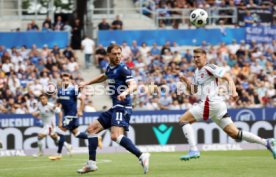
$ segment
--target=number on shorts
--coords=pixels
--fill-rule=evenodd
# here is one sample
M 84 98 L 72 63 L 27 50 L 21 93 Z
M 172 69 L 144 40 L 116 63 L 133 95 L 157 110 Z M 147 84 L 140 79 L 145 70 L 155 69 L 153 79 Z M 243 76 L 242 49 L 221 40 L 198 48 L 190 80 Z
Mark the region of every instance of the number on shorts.
M 121 112 L 116 112 L 116 120 L 118 121 L 122 121 L 123 119 L 123 113 Z

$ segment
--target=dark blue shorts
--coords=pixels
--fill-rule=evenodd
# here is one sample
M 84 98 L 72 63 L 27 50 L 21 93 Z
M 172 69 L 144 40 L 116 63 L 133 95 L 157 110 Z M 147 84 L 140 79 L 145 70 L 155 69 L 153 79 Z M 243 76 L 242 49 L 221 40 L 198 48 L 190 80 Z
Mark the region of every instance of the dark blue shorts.
M 124 131 L 128 131 L 129 123 L 132 112 L 132 109 L 121 107 L 114 107 L 116 108 L 112 108 L 105 112 L 101 113 L 98 119 L 98 120 L 100 123 L 104 128 L 105 129 L 107 129 L 113 126 L 120 127 L 122 127 L 126 130 Z
M 79 127 L 79 122 L 78 118 L 66 119 L 65 117 L 63 120 L 63 127 L 66 128 L 66 129 L 71 131 Z

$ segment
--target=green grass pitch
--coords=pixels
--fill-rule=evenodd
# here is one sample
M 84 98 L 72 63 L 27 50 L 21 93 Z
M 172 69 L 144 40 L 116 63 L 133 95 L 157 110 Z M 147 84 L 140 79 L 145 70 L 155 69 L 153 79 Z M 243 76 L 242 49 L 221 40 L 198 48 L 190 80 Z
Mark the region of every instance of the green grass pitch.
M 152 177 L 276 177 L 276 162 L 268 151 L 260 150 L 255 151 L 218 151 L 202 152 L 200 159 L 194 159 L 186 162 L 179 160 L 180 152 L 168 153 L 151 153 L 150 170 L 147 176 Z M 87 154 L 74 155 L 71 157 L 65 155 L 62 160 L 56 161 L 50 161 L 46 156 L 38 158 L 29 157 L 0 157 L 0 177 L 74 177 L 79 176 L 86 177 L 90 176 L 97 177 L 136 177 L 145 176 L 142 168 L 135 157 L 128 153 L 116 153 L 112 154 L 98 154 L 98 162 L 99 171 L 81 175 L 76 173 L 76 170 L 83 165 L 87 158 Z

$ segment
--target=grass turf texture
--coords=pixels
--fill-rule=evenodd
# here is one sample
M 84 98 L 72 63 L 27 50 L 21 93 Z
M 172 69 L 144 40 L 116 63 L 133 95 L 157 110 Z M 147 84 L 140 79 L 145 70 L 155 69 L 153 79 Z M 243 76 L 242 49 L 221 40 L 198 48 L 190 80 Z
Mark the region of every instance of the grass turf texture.
M 276 162 L 268 151 L 260 150 L 255 151 L 223 151 L 201 152 L 201 158 L 188 161 L 180 161 L 178 157 L 184 153 L 180 152 L 168 153 L 151 153 L 151 157 L 150 170 L 147 176 L 154 177 L 237 177 L 276 177 Z M 65 155 L 62 160 L 56 161 L 51 161 L 45 156 L 39 158 L 27 157 L 0 157 L 0 177 L 70 177 L 81 176 L 75 172 L 83 165 L 87 158 L 87 155 L 82 154 L 80 155 L 74 155 L 71 157 Z M 128 153 L 116 153 L 112 154 L 98 154 L 98 164 L 99 170 L 95 172 L 81 175 L 83 177 L 87 176 L 104 177 L 135 177 L 144 176 L 142 167 L 134 156 Z

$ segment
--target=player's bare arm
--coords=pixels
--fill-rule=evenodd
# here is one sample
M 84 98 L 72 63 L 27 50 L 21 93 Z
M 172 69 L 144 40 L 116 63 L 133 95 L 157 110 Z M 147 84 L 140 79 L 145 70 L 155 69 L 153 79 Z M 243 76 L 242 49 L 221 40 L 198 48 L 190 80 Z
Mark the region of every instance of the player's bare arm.
M 58 114 L 58 126 L 60 129 L 64 129 L 63 128 L 62 124 L 63 114 L 61 110 Z
M 98 76 L 90 81 L 84 82 L 82 82 L 79 84 L 79 88 L 82 88 L 88 85 L 91 85 L 92 84 L 104 82 L 107 78 L 108 77 L 104 74 L 102 74 Z
M 186 75 L 185 77 L 182 73 L 178 75 L 180 76 L 179 77 L 180 81 L 185 83 L 187 90 L 189 93 L 189 94 L 193 94 L 197 93 L 197 86 L 192 84 L 191 83 L 187 78 Z
M 225 73 L 222 77 L 222 79 L 226 80 L 228 83 L 230 91 L 231 94 L 235 101 L 236 100 L 238 99 L 238 93 L 237 93 L 235 84 L 231 76 L 227 73 Z
M 38 119 L 40 119 L 39 116 L 39 112 L 32 112 L 32 114 L 31 112 L 32 116 Z
M 128 88 L 117 97 L 119 101 L 123 101 L 125 99 L 127 95 L 136 91 L 137 89 L 137 83 L 133 80 L 130 81 L 126 84 L 128 84 Z
M 84 100 L 82 96 L 81 95 L 78 99 L 80 102 L 79 108 L 77 114 L 79 117 L 82 116 L 83 116 L 83 112 L 84 108 L 85 105 Z

